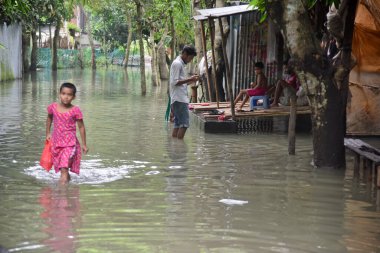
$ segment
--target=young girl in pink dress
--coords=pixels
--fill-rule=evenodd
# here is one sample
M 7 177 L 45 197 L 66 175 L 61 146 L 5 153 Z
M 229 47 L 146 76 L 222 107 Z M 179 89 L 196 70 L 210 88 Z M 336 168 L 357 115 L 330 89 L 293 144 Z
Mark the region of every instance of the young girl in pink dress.
M 60 102 L 50 104 L 47 109 L 48 113 L 46 124 L 46 139 L 52 142 L 51 148 L 53 164 L 56 173 L 61 172 L 60 183 L 65 184 L 70 181 L 69 169 L 74 173 L 79 174 L 81 157 L 81 147 L 76 135 L 76 123 L 78 126 L 81 138 L 83 154 L 89 151 L 86 145 L 86 133 L 81 110 L 76 106 L 72 105 L 71 102 L 75 99 L 76 89 L 75 85 L 71 83 L 63 83 L 60 88 L 60 95 L 59 93 Z M 53 133 L 49 132 L 53 121 Z

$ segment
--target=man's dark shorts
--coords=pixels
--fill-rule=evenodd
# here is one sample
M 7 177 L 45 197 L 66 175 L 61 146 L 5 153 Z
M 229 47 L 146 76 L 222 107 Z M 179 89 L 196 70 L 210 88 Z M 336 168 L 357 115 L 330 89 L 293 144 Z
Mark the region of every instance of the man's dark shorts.
M 186 103 L 176 101 L 171 105 L 174 116 L 174 128 L 188 128 L 189 126 L 189 113 L 188 104 Z

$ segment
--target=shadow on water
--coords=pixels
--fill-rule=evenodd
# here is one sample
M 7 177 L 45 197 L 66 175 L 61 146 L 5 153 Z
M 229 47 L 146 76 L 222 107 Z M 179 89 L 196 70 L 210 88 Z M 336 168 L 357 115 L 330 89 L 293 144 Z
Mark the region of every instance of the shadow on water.
M 139 70 L 121 70 L 111 69 L 94 71 L 64 70 L 56 72 L 42 71 L 19 80 L 0 84 L 0 244 L 12 252 L 239 252 L 380 252 L 380 230 L 379 193 L 361 175 L 354 175 L 352 157 L 347 155 L 347 170 L 314 169 L 310 164 L 312 157 L 311 135 L 297 135 L 296 156 L 287 156 L 287 136 L 277 134 L 219 135 L 202 133 L 195 125 L 188 130 L 184 142 L 169 137 L 173 126 L 164 122 L 167 100 L 167 83 L 155 88 L 148 83 L 147 96 L 141 96 Z M 75 104 L 80 106 L 84 114 L 90 152 L 82 162 L 80 176 L 73 175 L 71 184 L 64 189 L 55 185 L 60 174 L 45 172 L 38 164 L 45 136 L 46 106 L 57 100 L 60 84 L 65 81 L 74 82 L 78 88 Z M 379 140 L 370 140 L 372 145 L 379 146 Z

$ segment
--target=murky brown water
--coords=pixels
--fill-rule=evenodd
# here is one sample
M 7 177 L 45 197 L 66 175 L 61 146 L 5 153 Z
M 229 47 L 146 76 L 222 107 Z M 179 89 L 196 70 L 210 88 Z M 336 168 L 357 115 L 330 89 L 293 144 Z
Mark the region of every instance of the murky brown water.
M 376 200 L 378 193 L 361 179 L 352 177 L 352 158 L 348 156 L 348 169 L 344 171 L 314 169 L 311 165 L 311 137 L 307 135 L 297 136 L 297 156 L 287 156 L 287 138 L 283 135 L 260 134 L 252 135 L 216 135 L 203 133 L 194 125 L 189 129 L 184 142 L 169 138 L 171 128 L 164 121 L 166 106 L 166 87 L 152 87 L 148 83 L 148 93 L 144 98 L 140 94 L 138 71 L 130 71 L 128 78 L 122 70 L 99 71 L 94 76 L 90 72 L 60 71 L 56 81 L 49 72 L 40 72 L 37 76 L 24 81 L 0 83 L 0 244 L 14 252 L 183 252 L 380 252 L 380 212 Z M 84 159 L 80 177 L 74 176 L 68 188 L 56 186 L 58 174 L 44 172 L 37 164 L 43 144 L 47 105 L 56 99 L 60 82 L 69 80 L 77 84 L 79 92 L 75 101 L 83 110 L 90 152 Z M 379 139 L 369 139 L 370 143 L 380 146 Z

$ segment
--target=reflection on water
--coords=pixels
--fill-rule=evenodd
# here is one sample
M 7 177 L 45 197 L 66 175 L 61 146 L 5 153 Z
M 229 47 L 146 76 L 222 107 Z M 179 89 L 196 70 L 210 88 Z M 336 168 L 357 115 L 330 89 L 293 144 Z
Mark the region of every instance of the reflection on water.
M 310 165 L 312 152 L 311 137 L 307 135 L 297 135 L 297 156 L 287 156 L 287 136 L 267 134 L 245 135 L 221 135 L 205 134 L 194 125 L 188 130 L 184 142 L 170 138 L 171 126 L 163 122 L 167 103 L 166 86 L 156 87 L 148 86 L 147 96 L 141 96 L 138 70 L 122 71 L 118 70 L 78 71 L 65 70 L 57 73 L 40 72 L 23 80 L 0 83 L 0 244 L 15 252 L 257 252 L 379 252 L 380 226 L 379 193 L 362 178 L 353 176 L 352 158 L 348 156 L 347 171 L 315 169 Z M 91 152 L 84 157 L 80 177 L 73 175 L 71 184 L 66 188 L 56 186 L 58 174 L 46 172 L 37 165 L 43 147 L 46 113 L 46 106 L 57 99 L 59 85 L 64 81 L 77 83 L 78 91 L 75 103 L 82 108 Z M 379 139 L 367 139 L 373 146 L 380 146 Z
M 41 241 L 41 244 L 49 247 L 53 252 L 75 252 L 75 245 L 74 243 L 77 237 L 75 228 L 80 226 L 81 222 L 80 217 L 79 187 L 59 187 L 53 188 L 48 186 L 42 188 L 39 198 L 39 202 L 43 209 L 42 213 L 40 215 L 41 219 L 46 223 L 46 227 L 42 228 L 42 232 L 46 234 L 47 238 Z

